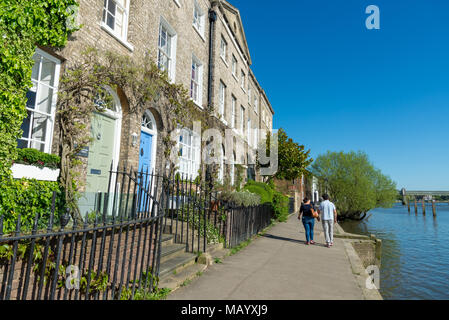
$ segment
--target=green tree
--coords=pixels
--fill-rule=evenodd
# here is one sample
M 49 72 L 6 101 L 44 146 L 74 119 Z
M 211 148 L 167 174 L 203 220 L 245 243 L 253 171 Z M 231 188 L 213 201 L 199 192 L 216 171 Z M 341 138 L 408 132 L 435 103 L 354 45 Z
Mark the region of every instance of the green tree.
M 397 193 L 396 185 L 390 178 L 374 167 L 365 153 L 361 152 L 332 152 L 328 151 L 326 154 L 318 156 L 313 165 L 311 170 L 312 174 L 318 178 L 323 188 L 329 195 L 336 206 L 340 217 L 357 220 L 365 217 L 368 211 L 378 207 L 390 207 L 394 204 Z
M 280 128 L 277 133 L 278 141 L 278 170 L 274 176 L 278 179 L 291 180 L 299 178 L 306 172 L 308 167 L 314 160 L 310 157 L 310 150 L 305 151 L 305 147 L 295 142 L 290 138 L 287 135 L 284 129 Z M 267 138 L 261 142 L 266 144 L 267 151 L 267 155 L 270 155 L 270 144 L 273 137 L 267 132 Z

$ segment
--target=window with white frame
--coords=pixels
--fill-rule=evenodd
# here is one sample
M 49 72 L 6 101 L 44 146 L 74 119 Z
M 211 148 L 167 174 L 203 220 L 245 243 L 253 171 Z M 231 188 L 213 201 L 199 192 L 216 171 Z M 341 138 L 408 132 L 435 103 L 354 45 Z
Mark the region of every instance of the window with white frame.
M 194 55 L 192 58 L 191 80 L 190 96 L 195 103 L 200 106 L 202 105 L 202 91 L 203 65 Z
M 220 161 L 218 174 L 218 178 L 219 182 L 223 182 L 224 180 L 224 176 L 225 154 L 225 150 L 223 145 L 222 148 L 220 156 Z
M 258 100 L 256 95 L 255 94 L 254 101 L 254 108 L 256 115 L 258 112 Z
M 256 127 L 254 131 L 254 147 L 257 148 L 258 146 L 258 127 Z
M 233 96 L 232 95 L 231 109 L 232 107 L 231 114 L 231 126 L 232 128 L 236 128 L 236 104 L 237 102 L 235 97 Z
M 219 115 L 224 116 L 225 108 L 226 90 L 226 85 L 221 81 L 220 80 L 219 95 Z
M 251 144 L 251 119 L 248 119 L 247 124 L 247 141 L 250 146 Z
M 233 54 L 232 56 L 232 73 L 236 78 L 237 76 L 237 60 Z
M 167 72 L 171 80 L 174 81 L 175 71 L 176 44 L 176 34 L 172 28 L 168 24 L 165 20 L 162 20 L 159 27 L 158 52 L 158 67 L 162 70 Z
M 109 29 L 117 36 L 122 40 L 126 40 L 127 36 L 128 21 L 129 9 L 129 0 L 104 0 L 104 4 L 102 21 L 104 26 L 105 26 Z
M 234 152 L 233 154 L 233 158 L 231 159 L 230 170 L 230 180 L 231 185 L 234 185 L 235 179 L 235 168 L 236 156 Z
M 200 166 L 200 139 L 198 135 L 189 129 L 184 128 L 180 129 L 180 134 L 178 146 L 179 150 L 179 167 L 178 172 L 189 178 L 195 179 L 198 175 L 198 171 Z
M 201 8 L 197 1 L 195 0 L 194 3 L 194 4 L 193 25 L 200 34 L 202 36 L 204 36 L 205 16 L 204 12 Z
M 60 64 L 59 60 L 37 48 L 33 57 L 34 63 L 32 70 L 32 86 L 27 93 L 27 101 L 26 105 L 27 115 L 21 127 L 23 131 L 22 137 L 18 141 L 18 148 L 33 148 L 47 153 L 51 153 L 51 146 L 55 116 L 57 93 L 59 80 Z
M 245 78 L 246 76 L 243 70 L 241 70 L 241 88 L 245 90 Z
M 240 131 L 242 135 L 244 132 L 244 116 L 245 110 L 243 106 L 241 106 L 240 111 Z
M 227 43 L 223 36 L 221 36 L 220 51 L 220 56 L 224 59 L 222 60 L 227 61 Z

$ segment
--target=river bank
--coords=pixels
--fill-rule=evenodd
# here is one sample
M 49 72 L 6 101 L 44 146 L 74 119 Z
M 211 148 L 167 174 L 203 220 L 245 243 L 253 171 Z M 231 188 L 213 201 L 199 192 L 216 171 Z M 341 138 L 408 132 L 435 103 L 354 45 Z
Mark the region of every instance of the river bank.
M 382 241 L 381 265 L 380 270 L 380 292 L 385 300 L 392 299 L 406 300 L 413 299 L 449 299 L 449 285 L 447 281 L 449 274 L 449 258 L 447 254 L 449 246 L 449 204 L 440 202 L 437 206 L 437 216 L 434 218 L 431 212 L 431 203 L 427 207 L 427 215 L 423 215 L 422 208 L 418 208 L 418 214 L 408 212 L 407 206 L 396 204 L 392 209 L 375 209 L 370 212 L 370 217 L 360 222 L 347 222 L 341 223 L 341 227 L 347 232 L 368 236 L 372 234 Z

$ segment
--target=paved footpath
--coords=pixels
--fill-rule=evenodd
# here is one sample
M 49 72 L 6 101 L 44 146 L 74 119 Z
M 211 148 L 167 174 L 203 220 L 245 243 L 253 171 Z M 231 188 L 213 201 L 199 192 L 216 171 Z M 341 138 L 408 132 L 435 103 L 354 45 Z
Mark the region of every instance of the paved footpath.
M 271 300 L 328 299 L 364 299 L 362 290 L 358 285 L 345 250 L 343 239 L 334 238 L 334 246 L 330 248 L 324 246 L 325 242 L 321 223 L 315 223 L 315 245 L 305 245 L 305 238 L 304 227 L 295 214 L 291 216 L 286 223 L 279 223 L 270 229 L 262 236 L 256 239 L 248 246 L 236 254 L 225 258 L 221 264 L 215 264 L 208 268 L 202 276 L 198 277 L 188 285 L 180 288 L 168 296 L 167 300 Z

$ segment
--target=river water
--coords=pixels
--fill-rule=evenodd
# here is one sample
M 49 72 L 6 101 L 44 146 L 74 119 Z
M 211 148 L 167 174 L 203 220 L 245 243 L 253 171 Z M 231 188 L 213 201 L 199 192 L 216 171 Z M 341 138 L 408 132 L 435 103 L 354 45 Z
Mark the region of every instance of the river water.
M 433 217 L 431 204 L 426 207 L 426 215 L 423 217 L 421 204 L 418 208 L 418 214 L 415 215 L 413 203 L 409 214 L 407 207 L 397 204 L 392 209 L 375 209 L 368 214 L 369 218 L 361 222 L 344 222 L 340 224 L 346 232 L 369 235 L 373 234 L 382 240 L 382 249 L 380 287 L 380 291 L 384 299 L 449 299 L 449 207 L 448 203 L 437 204 L 437 218 Z

